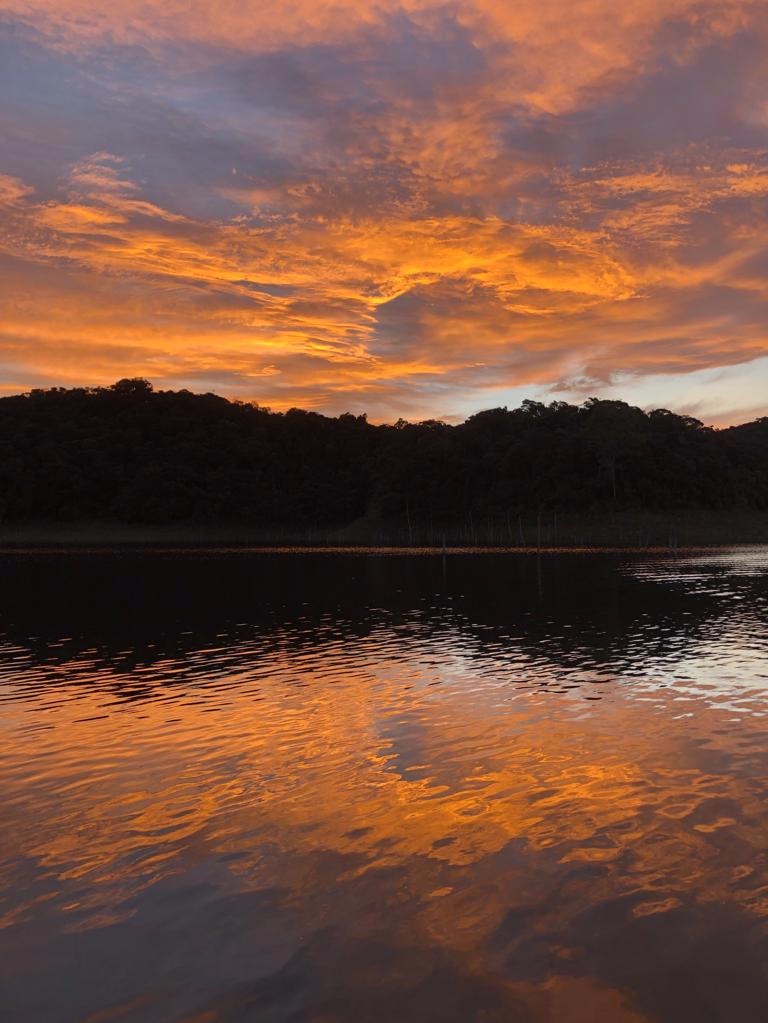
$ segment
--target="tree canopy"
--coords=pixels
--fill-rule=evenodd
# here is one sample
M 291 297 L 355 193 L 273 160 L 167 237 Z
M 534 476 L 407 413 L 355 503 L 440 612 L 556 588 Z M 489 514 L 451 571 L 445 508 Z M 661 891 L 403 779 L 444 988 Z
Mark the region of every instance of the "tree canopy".
M 713 430 L 695 419 L 660 408 L 649 413 L 620 401 L 591 399 L 580 405 L 526 401 L 517 409 L 497 408 L 476 413 L 457 426 L 433 420 L 372 426 L 363 415 L 329 417 L 295 408 L 282 413 L 208 394 L 154 390 L 146 380 L 127 379 L 108 387 L 40 390 L 0 399 L 0 520 L 11 523 L 41 521 L 109 521 L 130 523 L 247 522 L 251 524 L 316 526 L 346 524 L 365 515 L 384 520 L 403 519 L 444 525 L 466 520 L 553 511 L 712 509 L 768 509 L 768 418 L 723 430 Z

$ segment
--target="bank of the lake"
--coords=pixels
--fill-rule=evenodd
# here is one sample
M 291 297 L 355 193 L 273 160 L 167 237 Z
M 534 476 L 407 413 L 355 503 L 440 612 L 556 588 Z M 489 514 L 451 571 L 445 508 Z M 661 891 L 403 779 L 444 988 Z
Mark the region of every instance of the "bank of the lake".
M 736 512 L 674 511 L 654 513 L 622 512 L 601 514 L 563 515 L 549 510 L 532 519 L 511 515 L 505 518 L 446 525 L 365 518 L 347 525 L 310 529 L 252 526 L 245 522 L 172 524 L 168 525 L 107 522 L 53 522 L 7 523 L 0 526 L 0 547 L 27 545 L 65 545 L 160 544 L 311 548 L 482 548 L 527 550 L 573 548 L 652 548 L 713 547 L 768 542 L 768 513 L 752 511 Z

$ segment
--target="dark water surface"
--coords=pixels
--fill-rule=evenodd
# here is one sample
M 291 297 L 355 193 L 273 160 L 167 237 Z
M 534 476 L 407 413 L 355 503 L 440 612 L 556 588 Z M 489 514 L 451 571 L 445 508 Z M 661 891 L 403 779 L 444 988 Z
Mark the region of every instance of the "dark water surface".
M 6 554 L 0 557 L 0 1015 L 4 1023 L 212 1023 L 247 1020 L 262 1023 L 508 1023 L 765 1022 L 768 1008 L 768 556 L 768 548 L 677 556 L 405 556 L 215 553 Z

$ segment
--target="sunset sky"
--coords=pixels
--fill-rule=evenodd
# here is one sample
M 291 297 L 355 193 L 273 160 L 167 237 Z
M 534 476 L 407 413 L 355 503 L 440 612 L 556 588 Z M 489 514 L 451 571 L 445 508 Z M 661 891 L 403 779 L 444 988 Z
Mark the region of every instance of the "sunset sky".
M 0 0 L 0 394 L 38 387 L 108 384 L 123 376 L 144 375 L 158 387 L 211 391 L 283 409 L 294 405 L 329 412 L 368 412 L 372 419 L 455 417 L 530 397 L 544 400 L 618 396 L 644 407 L 665 406 L 719 425 L 768 414 L 768 15 L 765 0 L 442 0 L 275 0 Z

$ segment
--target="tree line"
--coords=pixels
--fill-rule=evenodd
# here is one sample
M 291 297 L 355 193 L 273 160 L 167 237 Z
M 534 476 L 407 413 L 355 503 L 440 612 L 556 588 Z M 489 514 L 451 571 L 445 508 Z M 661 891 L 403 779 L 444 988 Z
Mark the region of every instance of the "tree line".
M 128 379 L 109 387 L 40 389 L 0 399 L 0 518 L 1 522 L 247 523 L 251 526 L 317 528 L 342 525 L 361 519 L 432 528 L 483 521 L 515 522 L 541 514 L 702 509 L 768 510 L 768 417 L 720 431 L 691 418 L 662 409 L 646 412 L 621 401 L 590 399 L 580 405 L 526 401 L 518 408 L 481 411 L 456 426 L 435 420 L 373 425 L 362 415 L 326 416 L 296 408 L 280 414 L 253 404 L 185 391 L 155 391 L 146 380 Z

